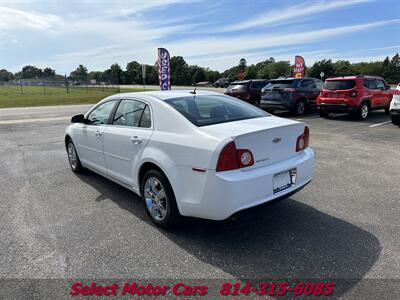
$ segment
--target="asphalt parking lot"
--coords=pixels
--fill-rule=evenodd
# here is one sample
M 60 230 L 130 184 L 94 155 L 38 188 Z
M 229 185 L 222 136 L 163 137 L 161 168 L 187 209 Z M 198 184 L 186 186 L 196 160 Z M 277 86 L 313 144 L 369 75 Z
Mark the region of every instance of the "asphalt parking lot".
M 400 128 L 389 123 L 389 118 L 381 111 L 372 112 L 367 121 L 356 121 L 345 115 L 337 115 L 329 119 L 322 119 L 314 113 L 299 119 L 307 123 L 311 131 L 311 144 L 316 156 L 314 181 L 300 192 L 283 201 L 249 210 L 232 220 L 218 222 L 190 219 L 174 231 L 163 231 L 150 224 L 140 200 L 135 194 L 91 172 L 77 176 L 70 171 L 64 146 L 64 131 L 71 115 L 86 111 L 89 106 L 71 106 L 66 107 L 6 109 L 0 110 L 0 237 L 0 277 L 4 279 L 44 278 L 135 278 L 144 280 L 149 278 L 237 280 L 264 278 L 283 278 L 348 280 L 337 291 L 336 296 L 363 298 L 399 299 L 400 276 L 400 204 Z

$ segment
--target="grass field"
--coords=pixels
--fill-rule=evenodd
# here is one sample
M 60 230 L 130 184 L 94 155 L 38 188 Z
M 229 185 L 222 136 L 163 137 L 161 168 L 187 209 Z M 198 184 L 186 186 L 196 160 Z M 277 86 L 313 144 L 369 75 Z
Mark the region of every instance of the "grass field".
M 110 95 L 118 93 L 117 87 L 111 88 L 112 87 L 105 88 L 91 87 L 87 88 L 83 87 L 74 87 L 69 89 L 69 93 L 68 94 L 65 87 L 46 87 L 44 92 L 44 88 L 39 86 L 23 86 L 23 94 L 21 94 L 20 86 L 7 86 L 9 87 L 0 86 L 0 108 L 18 107 L 41 106 L 63 105 L 78 104 L 90 104 L 95 103 Z M 134 92 L 143 91 L 143 89 L 137 88 L 124 88 L 119 91 L 122 92 Z

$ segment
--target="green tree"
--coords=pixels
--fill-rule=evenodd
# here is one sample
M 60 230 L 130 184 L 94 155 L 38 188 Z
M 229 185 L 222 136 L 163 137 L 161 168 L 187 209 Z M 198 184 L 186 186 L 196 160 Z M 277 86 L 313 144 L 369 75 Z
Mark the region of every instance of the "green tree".
M 50 78 L 54 78 L 55 76 L 55 70 L 52 69 L 48 67 L 44 68 L 42 73 L 43 77 Z
M 324 79 L 335 75 L 335 67 L 331 60 L 327 60 L 323 59 L 325 60 L 318 61 L 314 63 L 312 67 L 307 70 L 307 72 L 308 76 L 318 78 L 320 77 L 320 73 L 322 72 L 326 75 L 324 75 Z
M 5 69 L 1 69 L 0 72 L 0 81 L 9 81 L 13 79 L 14 79 L 14 77 L 13 73 L 10 72 Z
M 87 81 L 88 77 L 88 72 L 87 68 L 80 64 L 74 71 L 70 73 L 70 79 L 74 80 L 78 80 Z
M 279 61 L 277 62 L 268 64 L 267 69 L 268 74 L 268 78 L 273 79 L 273 78 L 284 77 L 290 76 L 291 70 L 290 63 L 287 61 Z
M 349 61 L 343 60 L 339 60 L 334 63 L 334 72 L 335 76 L 348 76 L 353 75 L 355 71 L 352 65 Z
M 189 66 L 189 75 L 191 79 L 191 83 L 194 84 L 198 83 L 199 82 L 205 81 L 206 78 L 204 69 L 196 65 L 193 65 Z
M 112 65 L 111 65 L 110 69 L 111 81 L 113 83 L 118 84 L 122 83 L 121 77 L 122 73 L 122 70 L 120 66 L 116 63 Z
M 34 66 L 28 65 L 23 67 L 21 72 L 21 76 L 23 79 L 39 77 L 42 77 L 42 69 L 41 69 Z
M 102 73 L 104 72 L 98 71 L 91 71 L 88 75 L 89 80 L 96 80 L 96 82 L 101 82 Z
M 238 64 L 239 69 L 243 70 L 244 72 L 247 66 L 247 62 L 246 59 L 242 58 L 241 58 L 239 62 L 239 66 Z
M 128 63 L 126 67 L 127 76 L 126 81 L 127 79 L 128 83 L 140 83 L 142 82 L 141 73 L 141 64 L 140 64 L 136 61 L 132 61 Z
M 257 78 L 257 69 L 255 65 L 250 65 L 247 69 L 245 73 L 245 79 L 253 79 Z
M 189 72 L 189 67 L 185 60 L 180 56 L 175 56 L 171 58 L 170 63 L 171 84 L 178 85 L 189 85 L 191 84 L 191 80 Z

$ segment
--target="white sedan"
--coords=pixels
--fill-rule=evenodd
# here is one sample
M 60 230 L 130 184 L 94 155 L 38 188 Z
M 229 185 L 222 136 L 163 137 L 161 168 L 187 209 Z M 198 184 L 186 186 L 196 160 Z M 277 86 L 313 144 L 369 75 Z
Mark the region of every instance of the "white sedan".
M 65 143 L 71 168 L 75 173 L 87 168 L 108 178 L 140 195 L 153 222 L 162 227 L 171 226 L 183 216 L 189 216 L 217 220 L 222 220 L 241 210 L 279 198 L 286 198 L 298 191 L 311 181 L 313 175 L 314 153 L 309 146 L 309 128 L 303 123 L 273 116 L 256 107 L 237 99 L 219 93 L 200 91 L 158 91 L 152 92 L 118 94 L 104 99 L 83 115 L 75 115 L 66 130 Z
M 393 90 L 393 97 L 391 101 L 389 112 L 391 119 L 393 124 L 398 125 L 400 125 L 400 84 L 398 84 L 396 88 L 396 89 Z

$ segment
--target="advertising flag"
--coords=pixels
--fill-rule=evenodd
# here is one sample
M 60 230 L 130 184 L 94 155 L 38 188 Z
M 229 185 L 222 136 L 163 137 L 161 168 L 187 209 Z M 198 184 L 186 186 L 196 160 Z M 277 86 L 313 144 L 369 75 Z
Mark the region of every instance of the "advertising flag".
M 305 62 L 303 57 L 298 55 L 296 56 L 295 57 L 295 64 L 293 72 L 293 77 L 298 78 L 304 77 L 305 71 Z
M 171 89 L 170 76 L 170 56 L 168 51 L 164 48 L 158 48 L 158 61 L 157 59 L 158 67 L 158 72 L 160 88 L 162 90 L 169 90 Z

